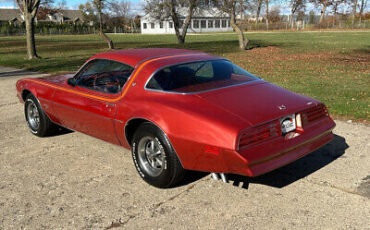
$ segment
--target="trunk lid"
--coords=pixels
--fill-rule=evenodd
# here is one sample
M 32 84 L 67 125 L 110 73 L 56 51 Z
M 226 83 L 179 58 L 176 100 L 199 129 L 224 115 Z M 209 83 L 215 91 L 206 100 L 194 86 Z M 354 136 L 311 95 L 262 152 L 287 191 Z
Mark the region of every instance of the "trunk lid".
M 233 114 L 248 122 L 252 126 L 260 124 L 295 113 L 306 108 L 316 105 L 317 101 L 311 98 L 300 95 L 264 81 L 253 83 L 206 92 L 197 95 L 210 103 L 217 106 L 225 111 Z

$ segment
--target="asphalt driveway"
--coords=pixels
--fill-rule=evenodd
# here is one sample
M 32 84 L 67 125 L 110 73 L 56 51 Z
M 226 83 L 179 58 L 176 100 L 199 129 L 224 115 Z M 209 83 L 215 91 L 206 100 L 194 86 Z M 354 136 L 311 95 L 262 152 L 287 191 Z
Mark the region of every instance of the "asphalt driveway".
M 56 136 L 45 138 L 34 137 L 27 129 L 23 113 L 23 105 L 16 99 L 15 84 L 16 80 L 27 76 L 36 77 L 40 75 L 26 71 L 0 67 L 0 229 L 184 229 L 370 229 L 370 127 L 360 124 L 337 121 L 336 136 L 332 142 L 311 154 L 285 167 L 254 179 L 232 175 L 228 184 L 212 180 L 208 174 L 194 173 L 188 175 L 184 184 L 176 188 L 163 190 L 151 187 L 142 181 L 135 170 L 129 151 L 79 133 L 62 133 Z

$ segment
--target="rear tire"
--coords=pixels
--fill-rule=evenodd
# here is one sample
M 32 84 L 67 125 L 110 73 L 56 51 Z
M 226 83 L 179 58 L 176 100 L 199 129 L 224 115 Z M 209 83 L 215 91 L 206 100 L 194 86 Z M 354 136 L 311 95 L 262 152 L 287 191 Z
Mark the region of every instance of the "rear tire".
M 42 137 L 48 136 L 52 134 L 56 131 L 57 126 L 53 123 L 52 123 L 48 117 L 44 112 L 41 107 L 41 106 L 36 98 L 31 94 L 30 94 L 26 97 L 25 101 L 24 106 L 25 117 L 29 128 L 31 132 L 32 133 L 37 136 Z
M 185 171 L 181 164 L 179 159 L 167 137 L 159 128 L 150 123 L 143 123 L 138 128 L 133 136 L 132 147 L 132 155 L 135 166 L 140 176 L 149 184 L 159 188 L 166 188 L 175 186 L 179 182 L 181 181 L 184 175 Z

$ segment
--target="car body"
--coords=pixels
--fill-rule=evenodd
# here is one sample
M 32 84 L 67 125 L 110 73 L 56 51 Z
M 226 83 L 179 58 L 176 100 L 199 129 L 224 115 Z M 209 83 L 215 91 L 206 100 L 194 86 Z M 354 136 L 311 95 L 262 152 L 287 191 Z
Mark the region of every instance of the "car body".
M 248 73 L 241 73 L 249 78 L 246 82 L 235 80 L 235 84 L 217 85 L 217 81 L 212 81 L 213 86 L 201 86 L 194 84 L 178 90 L 157 89 L 149 86 L 158 73 L 166 74 L 166 69 L 179 66 L 176 70 L 178 75 L 189 69 L 186 63 L 202 63 L 218 70 L 212 69 L 214 73 L 230 67 L 227 60 L 201 52 L 185 50 L 156 48 L 154 49 L 130 49 L 98 54 L 90 58 L 84 65 L 93 67 L 83 67 L 77 73 L 43 77 L 21 79 L 16 83 L 17 94 L 21 102 L 25 101 L 28 95 L 32 94 L 49 120 L 53 123 L 103 140 L 127 148 L 132 148 L 135 131 L 144 122 L 149 123 L 163 133 L 164 141 L 170 146 L 184 169 L 210 172 L 239 174 L 252 177 L 266 173 L 301 158 L 332 140 L 335 123 L 330 117 L 324 104 L 317 100 L 297 94 L 267 82 Z M 119 69 L 119 74 L 126 77 L 123 84 L 116 80 L 104 83 L 107 87 L 102 90 L 98 85 L 99 77 L 86 77 L 90 88 L 80 87 L 74 80 L 89 76 L 87 72 L 95 73 L 92 69 L 99 69 L 98 63 L 104 63 L 104 60 L 126 64 L 122 67 L 108 67 Z M 109 84 L 113 85 L 114 90 L 109 89 Z M 235 73 L 236 78 L 241 77 Z

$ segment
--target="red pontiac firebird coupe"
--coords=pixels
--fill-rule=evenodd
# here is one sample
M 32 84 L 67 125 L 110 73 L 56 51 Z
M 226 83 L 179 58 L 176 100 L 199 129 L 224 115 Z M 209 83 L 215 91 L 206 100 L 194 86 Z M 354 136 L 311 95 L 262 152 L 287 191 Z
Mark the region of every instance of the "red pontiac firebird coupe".
M 49 136 L 56 127 L 60 126 L 86 134 L 131 149 L 134 163 L 139 174 L 147 183 L 157 187 L 170 187 L 180 181 L 186 169 L 210 172 L 239 174 L 253 177 L 263 174 L 287 164 L 300 158 L 329 142 L 333 137 L 332 131 L 335 125 L 323 103 L 314 99 L 294 93 L 267 82 L 251 74 L 227 60 L 201 52 L 175 49 L 161 49 L 130 49 L 98 54 L 90 58 L 77 73 L 64 75 L 22 79 L 17 82 L 16 86 L 19 99 L 24 103 L 25 117 L 31 132 L 38 136 Z

